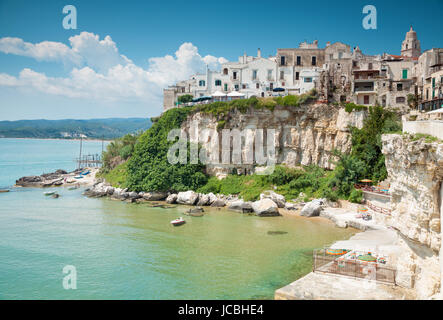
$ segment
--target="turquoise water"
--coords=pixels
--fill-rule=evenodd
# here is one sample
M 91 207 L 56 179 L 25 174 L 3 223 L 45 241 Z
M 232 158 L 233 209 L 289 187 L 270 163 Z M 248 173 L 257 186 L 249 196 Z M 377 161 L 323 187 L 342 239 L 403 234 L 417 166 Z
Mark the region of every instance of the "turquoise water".
M 41 189 L 14 188 L 10 193 L 0 193 L 0 299 L 264 299 L 272 298 L 275 290 L 310 272 L 312 264 L 312 249 L 349 237 L 354 231 L 334 227 L 332 223 L 317 218 L 287 217 L 258 218 L 220 210 L 211 210 L 203 217 L 186 217 L 187 223 L 175 229 L 168 222 L 183 214 L 184 206 L 171 209 L 151 208 L 143 204 L 131 204 L 105 199 L 90 199 L 82 196 L 82 190 L 69 191 L 64 188 L 57 189 L 61 196 L 58 200 L 43 196 Z M 0 186 L 11 186 L 19 176 L 48 172 L 57 169 L 75 169 L 73 158 L 77 155 L 79 144 L 75 141 L 0 139 Z M 77 290 L 63 289 L 63 268 L 67 265 L 74 265 L 77 271 Z M 101 142 L 86 142 L 89 153 L 101 152 Z M 269 235 L 267 231 L 287 231 L 281 235 Z

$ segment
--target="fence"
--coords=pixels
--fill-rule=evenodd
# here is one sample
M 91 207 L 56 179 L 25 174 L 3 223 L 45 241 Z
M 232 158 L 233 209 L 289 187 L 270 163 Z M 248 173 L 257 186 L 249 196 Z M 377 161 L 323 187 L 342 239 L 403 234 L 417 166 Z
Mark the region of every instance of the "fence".
M 328 255 L 326 252 L 327 249 L 322 249 L 318 250 L 314 250 L 314 260 L 313 271 L 316 272 L 327 273 L 339 275 L 356 278 L 372 280 L 383 283 L 395 285 L 396 270 L 394 268 L 378 263 L 372 263 L 363 261 L 340 258 L 343 256 L 338 256 Z

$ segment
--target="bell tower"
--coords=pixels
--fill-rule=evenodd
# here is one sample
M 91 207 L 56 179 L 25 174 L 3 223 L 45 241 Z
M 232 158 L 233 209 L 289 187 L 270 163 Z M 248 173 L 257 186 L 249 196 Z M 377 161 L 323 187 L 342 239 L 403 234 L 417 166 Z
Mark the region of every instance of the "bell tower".
M 413 30 L 412 26 L 411 26 L 409 31 L 406 33 L 406 37 L 402 43 L 401 54 L 402 56 L 411 57 L 419 57 L 421 53 L 420 41 L 417 38 L 417 33 Z

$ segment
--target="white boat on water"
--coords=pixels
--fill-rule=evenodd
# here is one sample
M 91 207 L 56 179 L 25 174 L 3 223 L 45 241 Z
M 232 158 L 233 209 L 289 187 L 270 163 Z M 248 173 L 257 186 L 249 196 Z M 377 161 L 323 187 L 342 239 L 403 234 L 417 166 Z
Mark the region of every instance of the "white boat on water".
M 49 196 L 55 194 L 55 191 L 47 191 L 49 192 L 44 192 L 44 194 L 45 196 Z
M 171 224 L 174 226 L 179 226 L 187 222 L 181 217 L 177 219 L 171 221 Z

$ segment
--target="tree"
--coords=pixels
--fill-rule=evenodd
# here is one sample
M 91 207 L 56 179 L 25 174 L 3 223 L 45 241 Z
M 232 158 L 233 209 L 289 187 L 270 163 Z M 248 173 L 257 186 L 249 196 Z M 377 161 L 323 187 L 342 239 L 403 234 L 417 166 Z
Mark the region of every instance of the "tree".
M 182 104 L 187 103 L 192 101 L 193 97 L 193 95 L 189 94 L 184 94 L 186 95 L 179 96 L 177 101 L 178 101 L 179 104 Z

